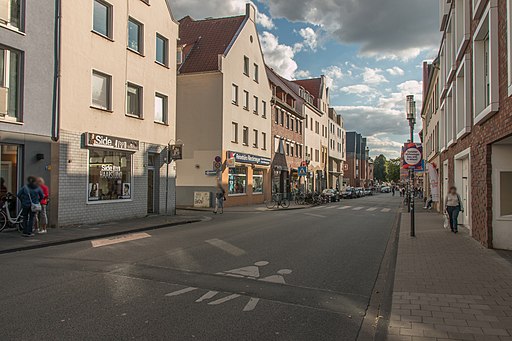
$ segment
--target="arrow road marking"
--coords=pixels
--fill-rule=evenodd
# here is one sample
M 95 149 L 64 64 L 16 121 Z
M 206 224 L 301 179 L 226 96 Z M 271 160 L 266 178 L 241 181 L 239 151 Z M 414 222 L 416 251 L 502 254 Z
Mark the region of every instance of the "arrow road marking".
M 208 292 L 202 296 L 197 300 L 195 302 L 199 303 L 200 302 L 211 299 L 212 298 L 218 294 L 218 291 L 210 291 Z

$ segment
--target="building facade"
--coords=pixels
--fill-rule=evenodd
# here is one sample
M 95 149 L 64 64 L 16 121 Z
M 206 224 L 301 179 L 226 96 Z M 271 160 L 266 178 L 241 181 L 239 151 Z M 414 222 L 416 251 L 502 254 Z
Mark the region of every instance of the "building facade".
M 371 187 L 373 184 L 373 178 L 369 179 L 369 149 L 367 145 L 367 139 L 357 132 L 346 132 L 346 149 L 347 157 L 345 171 L 345 183 L 351 187 Z
M 472 1 L 466 0 L 446 1 L 440 0 L 440 19 L 443 36 L 439 54 L 439 69 L 440 127 L 439 142 L 441 155 L 440 160 L 441 186 L 443 199 L 450 186 L 457 186 L 465 208 L 460 217 L 460 223 L 466 226 L 473 237 L 485 246 L 503 249 L 512 249 L 512 198 L 510 189 L 512 185 L 512 38 L 511 30 L 512 6 L 511 0 L 486 0 Z
M 170 172 L 170 177 L 166 177 L 167 145 L 175 140 L 176 92 L 176 46 L 178 38 L 178 23 L 173 19 L 168 0 L 143 1 L 139 0 L 81 0 L 77 1 L 62 1 L 60 85 L 60 136 L 53 167 L 58 173 L 58 207 L 54 219 L 60 225 L 69 225 L 100 222 L 142 216 L 155 213 L 172 213 L 174 209 L 174 170 Z
M 5 0 L 0 2 L 0 197 L 9 192 L 16 193 L 30 175 L 44 177 L 53 194 L 51 178 L 52 139 L 55 135 L 56 63 L 56 46 L 54 39 L 56 24 L 56 14 L 55 1 L 46 0 L 36 1 Z M 48 209 L 53 210 L 53 202 Z
M 346 136 L 346 131 L 344 127 L 344 122 L 342 116 L 336 112 L 334 108 L 329 108 L 328 120 L 329 130 L 328 134 L 329 136 L 328 167 L 328 187 L 340 190 L 344 187 L 343 181 L 344 175 L 344 164 L 346 161 L 346 146 L 345 142 Z
M 299 177 L 298 168 L 304 163 L 304 114 L 303 116 L 304 103 L 303 99 L 291 89 L 289 81 L 281 77 L 273 70 L 267 66 L 266 69 L 273 95 L 271 103 L 272 123 L 272 193 L 290 193 L 296 190 L 304 190 L 305 183 L 303 178 Z
M 178 162 L 178 205 L 183 206 L 211 206 L 219 183 L 226 190 L 227 206 L 263 203 L 271 195 L 271 105 L 272 95 L 267 76 L 256 25 L 256 8 L 248 3 L 245 15 L 225 18 L 198 20 L 187 17 L 180 20 L 180 37 L 179 50 L 183 54 L 178 76 L 178 136 L 185 144 L 183 161 Z

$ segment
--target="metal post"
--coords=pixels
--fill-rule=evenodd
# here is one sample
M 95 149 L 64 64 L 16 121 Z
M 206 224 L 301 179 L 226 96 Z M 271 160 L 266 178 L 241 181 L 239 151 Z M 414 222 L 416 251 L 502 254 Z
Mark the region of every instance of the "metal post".
M 168 215 L 168 204 L 169 186 L 169 167 L 170 159 L 169 161 L 170 151 L 170 144 L 168 144 L 167 152 L 166 165 L 166 189 L 165 208 L 165 214 Z
M 414 168 L 410 170 L 411 186 L 412 191 L 410 193 L 410 201 L 411 209 L 410 207 L 411 219 L 411 229 L 410 233 L 411 237 L 415 237 L 415 197 L 414 176 L 415 170 Z M 410 120 L 410 133 L 411 143 L 414 143 L 414 120 Z

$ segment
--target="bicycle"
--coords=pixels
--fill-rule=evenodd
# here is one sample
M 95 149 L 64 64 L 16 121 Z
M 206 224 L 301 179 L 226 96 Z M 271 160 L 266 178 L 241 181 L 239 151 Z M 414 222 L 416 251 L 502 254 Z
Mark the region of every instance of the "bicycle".
M 306 201 L 306 196 L 302 193 L 300 192 L 295 195 L 295 204 L 298 205 L 305 205 Z
M 9 203 L 17 200 L 16 196 L 11 193 L 7 193 L 3 198 L 0 198 L 1 207 L 0 208 L 0 233 L 7 227 L 12 228 L 16 228 L 21 233 L 23 229 L 23 218 L 21 210 L 19 212 L 16 217 L 12 217 L 9 207 Z
M 271 200 L 265 202 L 267 209 L 274 209 L 276 206 L 279 210 L 280 207 L 284 208 L 288 208 L 290 205 L 290 201 L 286 196 L 285 194 L 279 193 L 275 193 L 277 194 L 273 194 Z

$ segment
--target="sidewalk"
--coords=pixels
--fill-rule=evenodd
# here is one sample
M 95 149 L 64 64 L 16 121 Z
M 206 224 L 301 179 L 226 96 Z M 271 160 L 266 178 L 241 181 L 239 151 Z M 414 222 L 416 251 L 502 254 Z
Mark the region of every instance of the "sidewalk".
M 388 340 L 406 340 L 410 341 L 431 340 L 463 340 L 512 341 L 512 261 L 511 253 L 485 249 L 472 239 L 464 228 L 456 235 L 443 228 L 443 219 L 441 215 L 420 210 L 416 218 L 416 238 L 410 238 L 410 216 L 406 212 L 402 215 L 400 235 L 395 277 L 391 319 L 388 331 Z
M 0 233 L 0 254 L 65 244 L 107 237 L 111 237 L 124 234 L 144 231 L 161 228 L 198 222 L 202 220 L 201 216 L 181 215 L 176 216 L 149 216 L 144 218 L 140 218 L 93 225 L 84 225 L 72 227 L 49 229 L 47 234 L 36 234 L 34 238 L 23 238 L 20 233 L 14 230 L 5 230 Z

